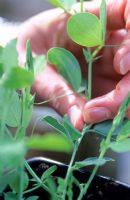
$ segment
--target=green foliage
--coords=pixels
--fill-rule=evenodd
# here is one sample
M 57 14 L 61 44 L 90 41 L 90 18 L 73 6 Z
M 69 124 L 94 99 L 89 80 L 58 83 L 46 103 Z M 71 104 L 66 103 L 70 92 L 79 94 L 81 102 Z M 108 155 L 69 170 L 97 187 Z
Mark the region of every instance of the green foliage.
M 68 153 L 72 150 L 72 146 L 70 142 L 64 137 L 61 135 L 56 134 L 52 133 L 48 133 L 47 135 L 41 136 L 36 135 L 29 138 L 28 139 L 27 144 L 28 148 L 32 149 L 43 150 L 64 152 Z
M 45 171 L 41 177 L 41 179 L 43 182 L 51 176 L 49 175 L 51 175 L 57 170 L 57 166 L 55 165 L 53 166 L 52 166 Z
M 16 39 L 14 40 L 13 40 L 8 43 L 7 44 L 5 47 L 6 48 L 1 49 L 0 54 L 1 54 L 0 57 L 0 63 L 3 63 L 4 67 L 5 72 L 6 71 L 11 69 L 10 68 L 18 66 L 18 54 L 16 49 L 16 45 L 17 41 Z
M 19 191 L 19 187 L 20 177 L 21 175 L 19 171 L 15 171 L 17 172 L 13 174 L 13 178 L 11 180 L 9 185 L 13 192 L 14 190 L 17 194 Z M 23 190 L 24 190 L 28 187 L 29 183 L 29 178 L 27 173 L 23 171 L 22 174 L 23 181 L 22 184 Z
M 92 165 L 101 166 L 105 164 L 106 162 L 113 161 L 113 159 L 105 157 L 103 158 L 93 157 L 89 157 L 91 158 L 88 158 L 82 161 L 76 162 L 75 161 L 74 169 L 78 169 Z
M 130 138 L 126 139 L 120 141 L 112 142 L 110 143 L 110 147 L 113 151 L 118 153 L 122 153 L 130 151 Z
M 118 135 L 116 140 L 119 141 L 123 140 L 129 137 L 130 137 L 130 120 L 127 120 L 127 122 L 125 124 L 122 128 Z
M 106 120 L 106 121 L 95 124 L 91 130 L 90 131 L 94 133 L 98 133 L 97 134 L 106 138 L 109 132 L 112 127 L 113 123 L 113 120 Z M 129 120 L 125 118 L 119 126 L 114 130 L 112 134 L 112 137 L 114 140 L 116 136 L 122 134 L 119 132 L 122 132 L 124 128 L 129 121 Z
M 7 139 L 9 140 L 5 139 L 7 140 L 1 140 L 0 143 L 0 150 L 1 148 L 0 155 L 0 172 L 1 172 L 6 169 L 14 167 L 19 166 L 25 155 L 26 151 L 26 150 L 25 146 L 24 141 L 15 141 L 11 140 Z
M 106 8 L 106 1 L 104 0 L 102 0 L 100 8 L 100 20 L 102 28 L 102 39 L 104 42 L 105 45 L 105 38 L 106 32 L 107 18 L 106 13 L 107 15 Z
M 66 11 L 67 11 L 71 10 L 72 6 L 78 1 L 76 0 L 48 0 L 50 3 L 57 7 L 59 7 Z
M 42 55 L 43 56 L 34 57 L 33 60 L 34 71 L 34 75 L 35 77 L 43 71 L 47 62 L 46 60 L 46 56 Z
M 98 46 L 99 45 L 103 45 L 102 34 L 102 27 L 99 19 L 94 15 L 86 12 L 87 13 L 78 13 L 70 17 L 68 21 L 67 27 L 67 31 L 70 38 L 75 42 L 80 45 L 88 47 Z
M 38 200 L 40 198 L 37 196 L 33 196 L 26 198 L 26 200 Z
M 11 192 L 7 192 L 6 194 L 5 192 L 4 199 L 7 200 L 16 200 L 18 197 L 15 193 Z
M 52 127 L 65 136 L 71 141 L 74 142 L 81 137 L 81 133 L 75 128 L 73 126 L 70 122 L 67 116 L 64 116 L 63 121 L 61 122 L 57 122 L 59 121 L 54 118 L 50 116 L 47 116 L 42 119 L 46 122 Z
M 14 67 L 12 68 L 6 72 L 0 81 L 0 85 L 8 89 L 18 89 L 27 87 L 32 85 L 34 81 L 34 77 L 32 73 L 33 72 L 30 72 L 22 68 L 16 67 Z
M 58 133 L 50 133 L 43 135 L 33 135 L 30 137 L 26 137 L 26 130 L 32 117 L 32 113 L 35 97 L 35 95 L 31 95 L 31 87 L 37 75 L 43 71 L 47 61 L 51 64 L 55 65 L 60 74 L 62 75 L 74 90 L 77 93 L 85 91 L 87 94 L 88 99 L 91 99 L 92 81 L 92 66 L 93 62 L 102 57 L 98 54 L 105 44 L 105 40 L 107 19 L 106 14 L 106 4 L 105 0 L 102 0 L 100 8 L 100 14 L 99 18 L 91 13 L 83 12 L 84 8 L 83 6 L 84 1 L 80 0 L 80 13 L 76 13 L 68 19 L 67 30 L 69 38 L 79 45 L 83 46 L 83 53 L 88 66 L 88 84 L 82 80 L 80 65 L 78 61 L 74 55 L 66 49 L 55 47 L 50 49 L 47 56 L 41 55 L 34 58 L 30 43 L 28 40 L 26 47 L 26 62 L 23 68 L 19 67 L 18 60 L 17 41 L 13 40 L 4 47 L 0 47 L 0 108 L 1 112 L 0 119 L 0 192 L 4 194 L 4 200 L 11 200 L 21 199 L 32 200 L 37 200 L 39 196 L 31 196 L 27 198 L 23 195 L 41 187 L 49 193 L 52 200 L 60 199 L 65 200 L 67 196 L 68 200 L 73 200 L 73 184 L 75 184 L 79 190 L 80 194 L 78 199 L 82 199 L 93 179 L 97 171 L 98 167 L 104 165 L 106 162 L 113 161 L 113 159 L 105 157 L 105 153 L 109 148 L 116 152 L 122 153 L 130 150 L 130 121 L 124 118 L 127 110 L 130 105 L 130 92 L 122 104 L 116 117 L 112 120 L 107 121 L 94 125 L 85 125 L 81 133 L 71 123 L 68 117 L 65 114 L 61 122 L 49 115 L 41 119 L 55 129 Z M 30 167 L 28 163 L 24 160 L 26 153 L 29 149 L 50 151 L 70 153 L 73 150 L 69 166 L 65 178 L 55 177 L 57 169 L 55 165 L 48 168 L 39 178 Z M 90 132 L 95 132 L 104 138 L 100 145 L 100 153 L 98 157 L 92 157 L 84 159 L 85 160 L 75 162 L 75 157 L 84 135 Z M 80 183 L 73 175 L 74 170 L 78 170 L 91 165 L 95 166 L 89 178 L 87 183 Z M 54 5 L 61 8 L 66 12 L 70 12 L 77 0 L 48 0 Z M 4 193 L 4 191 L 8 185 L 10 188 L 11 192 Z M 28 189 L 29 182 L 32 181 L 32 188 Z M 29 179 L 28 173 L 33 177 L 30 181 Z M 17 128 L 12 131 L 9 127 L 14 127 Z M 25 173 L 24 165 L 28 172 Z M 53 174 L 55 178 L 53 179 Z
M 73 88 L 76 93 L 79 89 L 81 84 L 81 73 L 80 66 L 77 60 L 72 53 L 65 49 L 61 48 L 53 48 L 48 51 L 48 62 L 51 64 L 55 65 L 59 71 L 62 76 L 68 81 Z

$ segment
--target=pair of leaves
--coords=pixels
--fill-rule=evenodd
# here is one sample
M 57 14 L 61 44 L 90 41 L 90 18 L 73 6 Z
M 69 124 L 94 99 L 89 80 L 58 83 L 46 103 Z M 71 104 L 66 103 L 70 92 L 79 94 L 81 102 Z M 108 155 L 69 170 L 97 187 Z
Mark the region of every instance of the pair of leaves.
M 102 0 L 101 6 L 100 9 L 100 19 L 99 19 L 94 15 L 88 12 L 75 14 L 76 15 L 71 16 L 67 24 L 67 31 L 70 38 L 75 42 L 80 45 L 88 47 L 100 46 L 104 45 L 106 29 L 106 5 L 105 0 Z
M 50 3 L 57 7 L 59 7 L 66 11 L 72 10 L 71 9 L 74 4 L 76 4 L 77 0 L 48 0 Z
M 64 121 L 60 122 L 56 119 L 50 116 L 47 116 L 43 118 L 43 120 L 56 130 L 68 138 L 68 140 L 72 142 L 72 143 L 79 139 L 81 137 L 81 133 L 75 128 L 73 126 L 70 122 L 67 116 L 64 116 L 63 120 Z

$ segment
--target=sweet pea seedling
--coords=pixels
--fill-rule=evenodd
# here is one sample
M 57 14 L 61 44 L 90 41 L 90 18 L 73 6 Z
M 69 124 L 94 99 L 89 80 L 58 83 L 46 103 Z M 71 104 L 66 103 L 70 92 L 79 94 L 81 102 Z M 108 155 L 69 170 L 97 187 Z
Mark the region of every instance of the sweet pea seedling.
M 109 148 L 117 152 L 124 152 L 130 150 L 130 139 L 128 139 L 129 134 L 129 130 L 130 124 L 128 120 L 124 119 L 125 113 L 130 104 L 130 95 L 129 93 L 125 100 L 121 106 L 117 115 L 113 121 L 108 121 L 98 124 L 94 126 L 90 125 L 86 125 L 82 131 L 81 136 L 74 141 L 73 146 L 73 151 L 71 159 L 65 179 L 59 179 L 59 184 L 63 184 L 60 188 L 60 193 L 62 196 L 62 200 L 65 200 L 66 196 L 68 196 L 68 199 L 72 199 L 72 192 L 69 191 L 75 181 L 75 177 L 73 177 L 73 171 L 78 170 L 82 168 L 90 165 L 94 165 L 94 168 L 86 184 L 77 184 L 80 191 L 79 195 L 78 200 L 81 200 L 86 193 L 99 167 L 107 162 L 113 161 L 113 159 L 105 157 L 105 153 Z M 69 18 L 66 26 L 67 30 L 68 36 L 73 42 L 79 45 L 83 46 L 83 53 L 86 61 L 88 65 L 88 80 L 86 90 L 87 99 L 91 99 L 92 89 L 92 66 L 94 61 L 102 58 L 98 55 L 101 49 L 105 47 L 106 27 L 107 23 L 106 8 L 106 4 L 105 0 L 101 0 L 100 13 L 99 18 L 96 16 L 88 12 L 84 12 L 84 1 L 82 0 L 80 2 L 80 12 L 76 12 Z M 73 88 L 75 92 L 80 91 L 82 80 L 80 66 L 77 59 L 68 50 L 58 47 L 54 47 L 48 51 L 48 56 L 47 58 L 49 63 L 55 65 L 59 72 Z M 91 157 L 75 163 L 74 160 L 80 144 L 85 134 L 88 134 L 90 131 L 95 133 L 104 137 L 100 145 L 100 153 L 99 157 Z M 72 133 L 76 135 L 76 130 L 71 124 L 71 130 L 62 123 L 62 131 L 67 133 L 66 136 L 72 140 Z M 56 6 L 61 8 L 70 14 L 70 9 L 74 9 L 71 7 L 67 10 L 63 0 L 53 1 Z M 46 122 L 61 132 L 61 124 L 58 124 L 58 122 L 52 123 L 52 119 L 48 117 L 49 123 L 47 119 L 48 118 L 44 119 Z M 68 2 L 73 4 L 73 1 L 66 1 L 67 4 Z M 69 127 L 70 123 L 68 119 Z

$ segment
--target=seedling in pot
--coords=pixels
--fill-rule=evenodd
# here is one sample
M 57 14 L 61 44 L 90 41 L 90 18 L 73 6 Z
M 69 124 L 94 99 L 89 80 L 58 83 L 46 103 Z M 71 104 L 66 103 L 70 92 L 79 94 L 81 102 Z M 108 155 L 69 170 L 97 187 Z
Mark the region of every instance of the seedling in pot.
M 72 142 L 73 146 L 73 151 L 71 159 L 65 179 L 59 179 L 59 183 L 62 184 L 62 190 L 60 186 L 60 194 L 63 200 L 67 197 L 72 200 L 73 193 L 70 189 L 75 181 L 75 177 L 73 176 L 73 172 L 87 166 L 94 165 L 93 170 L 86 184 L 78 184 L 80 191 L 79 195 L 78 200 L 82 199 L 86 193 L 99 167 L 103 165 L 109 161 L 113 161 L 113 159 L 105 157 L 105 154 L 108 149 L 111 149 L 116 152 L 122 152 L 130 150 L 129 143 L 130 141 L 128 137 L 129 135 L 129 127 L 130 123 L 129 120 L 124 119 L 125 113 L 130 104 L 130 93 L 129 93 L 125 100 L 122 104 L 120 108 L 116 117 L 112 121 L 108 121 L 101 123 L 95 127 L 90 124 L 86 124 L 83 129 L 81 133 L 78 131 L 71 125 L 67 116 L 63 116 L 63 122 L 61 123 L 49 116 L 44 118 L 44 122 L 45 121 L 57 130 L 66 136 Z M 105 0 L 102 0 L 100 8 L 100 14 L 99 18 L 92 14 L 84 11 L 84 1 L 80 1 L 80 12 L 74 11 L 74 14 L 68 19 L 67 26 L 67 31 L 69 38 L 79 45 L 83 46 L 83 53 L 86 61 L 88 65 L 88 79 L 87 84 L 84 85 L 84 90 L 86 94 L 87 99 L 90 100 L 92 95 L 92 66 L 96 59 L 103 59 L 99 54 L 101 49 L 105 48 L 106 25 L 107 21 L 106 16 L 106 4 Z M 83 82 L 79 63 L 75 56 L 65 48 L 54 47 L 48 51 L 48 62 L 56 66 L 59 72 L 68 82 L 71 86 L 75 92 L 79 94 L 83 88 L 82 85 Z M 105 136 L 100 145 L 100 153 L 98 157 L 88 158 L 82 161 L 75 162 L 75 157 L 79 146 L 84 136 L 90 132 L 94 131 L 97 134 Z M 59 7 L 70 14 L 73 8 L 73 3 L 77 3 L 74 1 L 61 1 L 59 0 L 55 1 L 49 0 L 54 5 Z M 102 131 L 107 124 L 108 128 L 105 132 Z

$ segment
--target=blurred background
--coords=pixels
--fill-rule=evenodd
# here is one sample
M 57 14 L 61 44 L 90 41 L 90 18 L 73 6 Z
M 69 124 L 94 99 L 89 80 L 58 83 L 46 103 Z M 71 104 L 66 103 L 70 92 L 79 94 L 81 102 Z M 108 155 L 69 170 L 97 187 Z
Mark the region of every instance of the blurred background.
M 42 11 L 53 7 L 53 6 L 49 4 L 47 0 L 29 0 L 25 1 L 19 0 L 0 0 L 0 16 L 6 19 L 11 22 L 21 22 L 36 14 L 37 14 Z M 103 168 L 100 172 L 101 174 L 113 177 L 125 182 L 130 183 L 130 153 L 122 154 L 118 154 L 118 155 L 108 151 L 108 155 L 116 160 L 115 162 L 107 164 L 107 166 Z M 90 136 L 90 137 L 83 141 L 80 151 L 77 157 L 77 160 L 83 159 L 87 156 L 93 156 L 98 155 L 98 151 L 99 147 L 100 139 L 93 136 Z M 58 155 L 54 152 L 30 152 L 29 157 L 32 156 L 44 156 L 64 162 L 68 162 L 69 158 L 69 155 L 65 155 L 61 154 Z M 33 119 L 32 120 L 32 124 L 33 124 L 36 117 L 43 116 L 44 114 L 48 114 L 50 113 L 54 116 L 58 118 L 60 118 L 60 117 L 55 111 L 50 108 L 45 108 L 38 110 L 40 109 L 35 108 L 34 111 Z M 38 124 L 37 129 L 38 132 L 47 132 L 47 130 L 52 131 L 51 129 L 49 130 L 46 126 L 42 124 Z
M 44 10 L 52 7 L 48 2 L 47 0 L 29 0 L 25 1 L 21 0 L 0 0 L 0 16 L 5 18 L 9 20 L 10 21 L 14 21 L 19 22 L 23 21 L 32 16 L 38 13 L 43 11 Z

